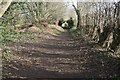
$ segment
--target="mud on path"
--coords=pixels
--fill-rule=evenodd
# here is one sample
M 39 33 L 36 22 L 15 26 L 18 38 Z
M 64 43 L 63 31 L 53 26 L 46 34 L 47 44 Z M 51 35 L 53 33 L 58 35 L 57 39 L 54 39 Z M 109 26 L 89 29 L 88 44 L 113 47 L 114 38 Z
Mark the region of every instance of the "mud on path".
M 38 39 L 37 40 L 29 41 L 23 42 L 25 41 L 13 42 L 9 43 L 9 48 L 10 46 L 12 56 L 11 57 L 10 59 L 3 61 L 3 74 L 8 74 L 4 76 L 6 77 L 15 78 L 93 78 L 112 77 L 116 77 L 117 75 L 118 68 L 117 65 L 117 61 L 115 58 L 109 57 L 106 55 L 104 55 L 105 52 L 100 51 L 96 49 L 95 44 L 89 42 L 84 40 L 82 37 L 78 39 L 79 38 L 73 38 L 69 33 L 69 32 L 65 30 L 65 31 L 55 36 L 54 36 L 50 34 L 46 34 L 50 36 L 49 38 L 44 38 L 38 37 Z

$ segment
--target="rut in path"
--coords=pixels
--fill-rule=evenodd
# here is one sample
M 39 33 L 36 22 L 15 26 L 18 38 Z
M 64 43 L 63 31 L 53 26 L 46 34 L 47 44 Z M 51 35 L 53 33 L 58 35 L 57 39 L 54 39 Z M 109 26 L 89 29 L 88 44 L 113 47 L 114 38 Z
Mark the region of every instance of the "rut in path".
M 116 64 L 115 59 L 110 58 L 104 55 L 103 52 L 96 50 L 96 48 L 94 48 L 92 43 L 89 43 L 82 38 L 78 39 L 73 38 L 69 33 L 68 31 L 64 31 L 64 32 L 57 36 L 52 37 L 48 39 L 41 39 L 41 37 L 38 41 L 30 42 L 14 42 L 9 45 L 9 46 L 13 47 L 11 49 L 14 55 L 12 59 L 6 62 L 7 65 L 4 66 L 3 72 L 10 74 L 6 77 L 20 77 L 39 78 L 75 78 L 92 77 L 96 78 L 101 77 L 115 77 L 116 75 L 117 68 L 115 66 Z M 17 51 L 15 48 L 15 47 L 17 47 Z

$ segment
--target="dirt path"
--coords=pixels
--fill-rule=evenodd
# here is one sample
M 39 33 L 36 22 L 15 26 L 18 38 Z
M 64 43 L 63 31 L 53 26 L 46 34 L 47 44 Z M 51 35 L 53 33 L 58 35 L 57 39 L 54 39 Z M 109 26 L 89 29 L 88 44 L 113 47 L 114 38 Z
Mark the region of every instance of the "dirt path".
M 81 38 L 79 39 L 75 39 L 70 35 L 68 31 L 64 31 L 64 32 L 60 34 L 57 36 L 53 36 L 48 39 L 41 39 L 41 38 L 36 41 L 29 43 L 31 42 L 14 42 L 9 45 L 11 47 L 12 53 L 13 55 L 11 59 L 5 62 L 3 72 L 9 74 L 4 77 L 19 78 L 27 77 L 32 78 L 90 78 L 109 77 L 113 77 L 117 76 L 117 72 L 118 68 L 116 65 L 116 59 L 115 59 L 111 57 L 108 57 L 102 53 L 106 53 L 98 50 L 96 50 L 92 43 L 88 43 L 88 42 Z

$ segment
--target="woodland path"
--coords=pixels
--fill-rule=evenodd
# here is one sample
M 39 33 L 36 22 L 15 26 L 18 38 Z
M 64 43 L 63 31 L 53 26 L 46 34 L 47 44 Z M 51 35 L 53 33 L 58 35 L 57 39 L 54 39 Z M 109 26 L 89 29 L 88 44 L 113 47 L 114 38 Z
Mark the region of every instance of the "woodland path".
M 115 77 L 117 73 L 115 72 L 119 69 L 117 68 L 116 67 L 116 59 L 109 57 L 103 54 L 104 52 L 97 50 L 95 46 L 97 44 L 94 44 L 84 40 L 82 37 L 78 39 L 71 36 L 67 30 L 56 36 L 53 36 L 48 39 L 44 39 L 39 38 L 37 41 L 29 42 L 22 42 L 24 41 L 18 42 L 12 42 L 12 43 L 8 45 L 15 48 L 12 48 L 13 56 L 9 61 L 6 61 L 4 67 L 3 71 L 4 73 L 8 73 L 8 76 L 6 77 L 17 78 L 27 78 L 25 77 L 32 78 L 90 78 L 109 77 Z M 16 46 L 17 50 L 15 49 Z

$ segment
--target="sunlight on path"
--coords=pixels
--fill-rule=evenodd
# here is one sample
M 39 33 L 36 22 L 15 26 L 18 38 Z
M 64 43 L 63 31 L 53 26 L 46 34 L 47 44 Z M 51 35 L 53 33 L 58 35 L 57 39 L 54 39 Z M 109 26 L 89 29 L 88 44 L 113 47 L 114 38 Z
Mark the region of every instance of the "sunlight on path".
M 39 38 L 35 40 L 32 42 L 21 42 L 23 41 L 18 42 L 14 42 L 10 44 L 9 45 L 12 54 L 11 58 L 4 66 L 4 73 L 8 73 L 9 75 L 7 76 L 12 77 L 27 77 L 46 78 L 60 78 L 73 77 L 71 78 L 80 77 L 78 78 L 85 77 L 102 77 L 115 76 L 114 71 L 112 70 L 110 71 L 108 66 L 114 65 L 113 59 L 112 61 L 108 58 L 107 58 L 100 52 L 91 47 L 88 42 L 84 41 L 84 40 L 81 36 L 81 39 L 75 39 L 71 36 L 67 30 L 63 30 L 65 31 L 55 36 L 47 38 Z M 107 64 L 110 62 L 112 64 Z

